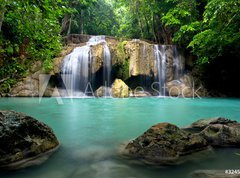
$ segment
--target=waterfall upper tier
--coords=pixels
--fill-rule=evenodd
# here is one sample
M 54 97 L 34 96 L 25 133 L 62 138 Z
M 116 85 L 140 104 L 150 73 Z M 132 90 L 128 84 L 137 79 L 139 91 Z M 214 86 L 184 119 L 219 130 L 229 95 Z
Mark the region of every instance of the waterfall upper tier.
M 94 70 L 98 61 L 96 61 L 92 51 L 94 46 L 100 45 L 102 49 L 102 56 L 103 70 L 102 74 L 103 76 L 103 80 L 102 84 L 107 86 L 105 87 L 110 87 L 111 83 L 111 54 L 107 43 L 104 36 L 93 36 L 88 41 L 85 46 L 75 48 L 71 53 L 66 56 L 63 60 L 62 70 L 61 71 L 63 82 L 69 96 L 74 97 L 84 96 L 88 91 L 88 89 L 92 90 L 92 86 L 94 86 L 96 81 L 97 77 Z M 106 95 L 109 95 L 109 92 L 106 92 Z M 90 86 L 90 88 L 87 87 Z

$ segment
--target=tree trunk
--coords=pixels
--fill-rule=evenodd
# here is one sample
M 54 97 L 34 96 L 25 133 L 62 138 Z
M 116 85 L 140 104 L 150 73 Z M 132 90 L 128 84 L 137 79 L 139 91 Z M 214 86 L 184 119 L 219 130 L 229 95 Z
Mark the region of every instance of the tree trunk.
M 84 34 L 84 10 L 81 10 L 81 23 L 80 21 L 81 27 L 81 34 Z
M 62 21 L 61 31 L 60 34 L 63 34 L 61 35 L 66 34 L 67 34 L 69 29 L 70 22 L 71 16 L 70 14 L 65 14 L 65 15 Z
M 140 17 L 140 15 L 138 19 L 141 32 L 141 37 L 142 39 L 144 34 L 143 33 L 143 27 L 142 22 Z
M 1 29 L 4 18 L 5 10 L 5 5 L 0 5 L 0 31 L 1 33 Z
M 146 24 L 148 37 L 150 34 L 150 28 L 148 22 L 148 20 L 145 14 L 144 16 L 145 22 Z
M 158 38 L 159 38 L 161 43 L 170 45 L 171 43 L 172 45 L 172 30 L 168 27 L 167 27 L 163 24 L 162 23 L 158 15 L 157 17 L 156 15 L 158 27 Z
M 68 36 L 71 32 L 72 20 L 72 15 L 71 15 L 69 20 L 69 24 L 67 34 Z

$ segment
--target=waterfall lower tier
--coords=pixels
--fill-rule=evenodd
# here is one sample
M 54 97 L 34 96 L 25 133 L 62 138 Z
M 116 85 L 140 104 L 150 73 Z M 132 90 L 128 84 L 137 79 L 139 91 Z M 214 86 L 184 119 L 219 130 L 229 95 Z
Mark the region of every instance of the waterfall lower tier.
M 94 70 L 95 65 L 97 65 L 92 54 L 92 47 L 98 45 L 102 45 L 103 53 L 103 58 L 102 71 L 103 75 L 102 80 L 103 81 L 101 85 L 105 86 L 106 88 L 110 88 L 111 84 L 111 55 L 110 50 L 104 36 L 92 36 L 89 40 L 85 46 L 75 48 L 72 53 L 71 53 L 64 58 L 61 73 L 63 81 L 65 87 L 67 92 L 67 96 L 72 97 L 83 97 L 88 95 L 93 95 L 93 86 L 95 86 L 96 74 L 94 73 L 99 72 Z M 110 89 L 106 89 L 105 96 L 110 96 Z

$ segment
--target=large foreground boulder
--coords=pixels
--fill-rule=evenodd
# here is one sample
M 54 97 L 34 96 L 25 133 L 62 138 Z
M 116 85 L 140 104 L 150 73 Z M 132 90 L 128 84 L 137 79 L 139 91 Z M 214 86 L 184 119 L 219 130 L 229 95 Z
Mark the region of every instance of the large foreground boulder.
M 17 169 L 33 165 L 39 164 L 47 159 L 58 147 L 59 143 L 51 128 L 39 121 L 31 117 L 21 113 L 13 111 L 0 111 L 0 169 Z
M 153 126 L 149 129 L 142 135 L 128 143 L 123 146 L 125 147 L 121 149 L 121 154 L 129 158 L 142 161 L 146 163 L 161 165 L 175 165 L 192 158 L 194 159 L 198 157 L 197 152 L 200 154 L 204 153 L 204 154 L 209 152 L 198 152 L 204 150 L 208 150 L 208 148 L 217 147 L 240 147 L 240 123 L 221 117 L 206 119 L 202 119 L 197 121 L 193 123 L 188 127 L 181 129 L 174 125 L 167 123 L 161 123 Z M 205 173 L 200 173 L 195 175 L 204 175 Z M 210 176 L 213 172 L 208 173 Z
M 164 165 L 177 164 L 181 156 L 187 155 L 196 152 L 200 151 L 205 150 L 209 148 L 206 140 L 202 137 L 196 134 L 192 134 L 185 131 L 181 129 L 174 125 L 167 123 L 161 123 L 153 126 L 142 135 L 137 138 L 129 143 L 127 145 L 122 152 L 124 156 L 145 161 L 143 162 L 153 164 Z

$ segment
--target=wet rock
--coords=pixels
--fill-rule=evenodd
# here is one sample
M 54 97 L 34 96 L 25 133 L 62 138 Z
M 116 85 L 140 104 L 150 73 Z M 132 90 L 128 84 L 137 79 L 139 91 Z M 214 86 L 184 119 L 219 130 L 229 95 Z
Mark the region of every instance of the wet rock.
M 33 165 L 39 164 L 46 160 L 58 147 L 59 143 L 51 128 L 45 124 L 31 117 L 21 113 L 13 111 L 0 111 L 0 169 L 17 169 Z
M 95 96 L 97 97 L 110 96 L 111 96 L 111 88 L 103 86 L 99 87 L 95 92 Z
M 176 97 L 185 97 L 189 98 L 190 97 L 194 97 L 194 90 L 193 81 L 192 77 L 188 75 L 185 75 L 178 80 L 173 80 L 167 83 L 166 84 L 167 91 L 169 94 L 169 96 Z
M 206 139 L 210 145 L 218 147 L 240 147 L 240 125 L 234 125 L 230 126 L 223 124 L 213 124 L 215 125 L 210 125 L 207 127 L 202 131 L 201 131 L 200 135 Z
M 116 79 L 112 85 L 112 96 L 118 98 L 122 98 L 129 97 L 129 89 L 127 85 L 120 79 Z
M 132 141 L 123 149 L 122 154 L 130 158 L 139 159 L 145 162 L 150 164 L 165 165 L 178 164 L 183 156 L 191 154 L 200 151 L 205 150 L 209 148 L 206 140 L 202 137 L 196 134 L 192 134 L 180 129 L 176 126 L 168 123 L 161 123 L 153 126 L 142 135 Z
M 146 91 L 136 91 L 136 90 L 130 93 L 131 98 L 132 97 L 151 97 L 152 95 L 152 94 Z
M 93 74 L 97 73 L 103 66 L 104 58 L 104 43 L 102 43 L 95 45 L 91 46 L 92 59 L 92 63 L 91 72 Z
M 190 127 L 186 128 L 186 130 L 191 131 L 197 133 L 208 141 L 208 144 L 213 146 L 220 147 L 240 147 L 240 123 L 237 122 L 226 118 L 221 117 L 217 117 L 217 118 L 206 119 L 202 119 L 192 123 Z
M 186 74 L 179 79 L 177 80 L 173 80 L 169 82 L 166 83 L 166 87 L 167 91 L 169 94 L 169 96 L 176 97 L 185 97 L 187 98 L 208 96 L 205 88 L 201 84 L 196 84 L 195 80 L 194 79 L 190 73 L 187 74 Z
M 185 97 L 190 98 L 188 97 L 193 97 L 194 95 L 193 89 L 180 81 L 176 80 L 172 80 L 174 81 L 169 82 L 166 84 L 167 88 L 167 92 L 169 93 L 169 96 L 174 97 Z
M 205 119 L 201 119 L 191 124 L 190 128 L 198 129 L 202 130 L 210 125 L 220 124 L 225 125 L 231 126 L 234 125 L 238 125 L 237 121 L 233 121 L 229 119 L 221 117 L 217 117 L 215 118 Z
M 75 44 L 84 43 L 88 41 L 91 37 L 90 35 L 76 34 L 71 34 L 69 35 L 64 37 L 63 39 L 65 44 Z

